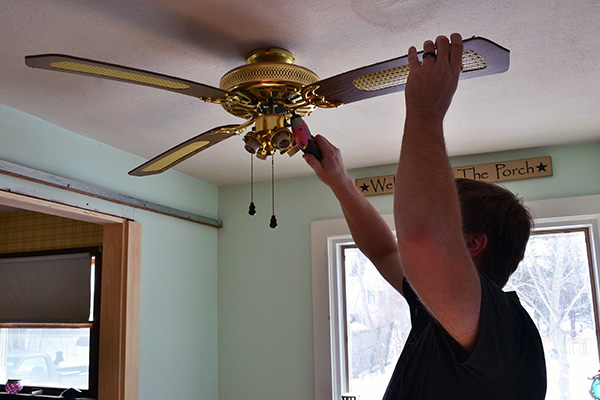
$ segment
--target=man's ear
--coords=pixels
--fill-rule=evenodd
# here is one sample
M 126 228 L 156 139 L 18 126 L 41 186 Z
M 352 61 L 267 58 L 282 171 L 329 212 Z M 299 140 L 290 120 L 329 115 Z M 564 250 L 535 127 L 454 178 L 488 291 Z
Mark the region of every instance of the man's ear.
M 464 236 L 468 251 L 472 259 L 476 259 L 477 257 L 482 255 L 487 246 L 488 242 L 487 235 L 483 233 L 465 233 Z

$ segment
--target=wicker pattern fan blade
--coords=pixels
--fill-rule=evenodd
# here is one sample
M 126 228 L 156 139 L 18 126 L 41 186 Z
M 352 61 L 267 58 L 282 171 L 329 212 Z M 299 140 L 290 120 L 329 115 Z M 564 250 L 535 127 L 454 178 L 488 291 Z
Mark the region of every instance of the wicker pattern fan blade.
M 167 90 L 199 98 L 206 101 L 221 101 L 231 94 L 220 89 L 206 85 L 174 77 L 128 67 L 59 54 L 26 55 L 25 62 L 29 67 L 72 73 L 125 82 Z
M 247 123 L 240 125 L 227 125 L 215 128 L 201 134 L 178 145 L 157 156 L 145 163 L 130 171 L 128 175 L 139 176 L 143 176 L 161 173 L 200 152 L 232 136 L 240 134 L 244 129 Z
M 317 96 L 324 98 L 326 102 L 346 104 L 365 99 L 404 90 L 409 71 L 408 55 L 400 57 L 350 71 L 322 80 L 314 84 L 317 88 L 315 92 Z M 465 79 L 505 72 L 509 66 L 509 50 L 508 50 L 489 40 L 481 37 L 473 37 L 464 41 L 463 68 L 460 78 Z

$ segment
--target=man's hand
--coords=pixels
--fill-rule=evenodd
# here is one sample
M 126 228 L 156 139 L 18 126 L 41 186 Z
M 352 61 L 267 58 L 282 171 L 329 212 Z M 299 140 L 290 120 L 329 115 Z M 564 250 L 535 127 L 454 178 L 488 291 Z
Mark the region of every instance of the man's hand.
M 426 41 L 423 48 L 424 54 L 436 54 L 437 49 L 437 55 L 424 58 L 422 64 L 418 61 L 417 51 L 414 46 L 409 49 L 408 58 L 410 69 L 410 73 L 405 92 L 406 99 L 407 115 L 417 115 L 442 121 L 448 109 L 458 84 L 458 80 L 462 67 L 463 42 L 460 34 L 451 34 L 452 45 L 446 36 L 438 36 L 435 44 L 431 41 Z
M 321 151 L 322 157 L 321 162 L 313 156 L 309 154 L 304 154 L 303 157 L 307 163 L 315 172 L 318 178 L 331 189 L 335 192 L 348 184 L 353 185 L 352 181 L 346 171 L 340 150 L 324 137 L 320 135 L 316 135 L 313 139 Z

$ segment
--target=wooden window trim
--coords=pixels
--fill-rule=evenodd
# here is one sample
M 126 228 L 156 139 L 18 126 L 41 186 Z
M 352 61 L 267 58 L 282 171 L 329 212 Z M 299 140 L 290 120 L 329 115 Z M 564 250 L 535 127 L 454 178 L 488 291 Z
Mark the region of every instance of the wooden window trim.
M 121 218 L 9 192 L 0 191 L 0 204 L 22 209 L 103 225 L 103 258 L 100 319 L 99 368 L 98 377 L 98 400 L 137 400 L 139 395 L 139 336 L 140 296 L 141 240 L 141 224 Z

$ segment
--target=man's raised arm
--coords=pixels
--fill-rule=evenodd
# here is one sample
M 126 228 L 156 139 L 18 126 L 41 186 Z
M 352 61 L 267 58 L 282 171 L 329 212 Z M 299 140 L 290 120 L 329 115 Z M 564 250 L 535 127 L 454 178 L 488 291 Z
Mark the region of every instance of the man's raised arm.
M 453 174 L 447 157 L 443 132 L 443 121 L 457 87 L 461 66 L 463 46 L 461 35 L 453 34 L 450 43 L 447 37 L 439 36 L 435 43 L 428 41 L 424 43 L 424 59 L 420 64 L 415 47 L 409 49 L 410 72 L 406 88 L 406 118 L 395 188 L 394 211 L 399 248 L 404 272 L 408 281 L 426 306 L 454 339 L 469 351 L 474 346 L 478 336 L 481 293 L 480 281 L 462 234 L 460 209 Z

